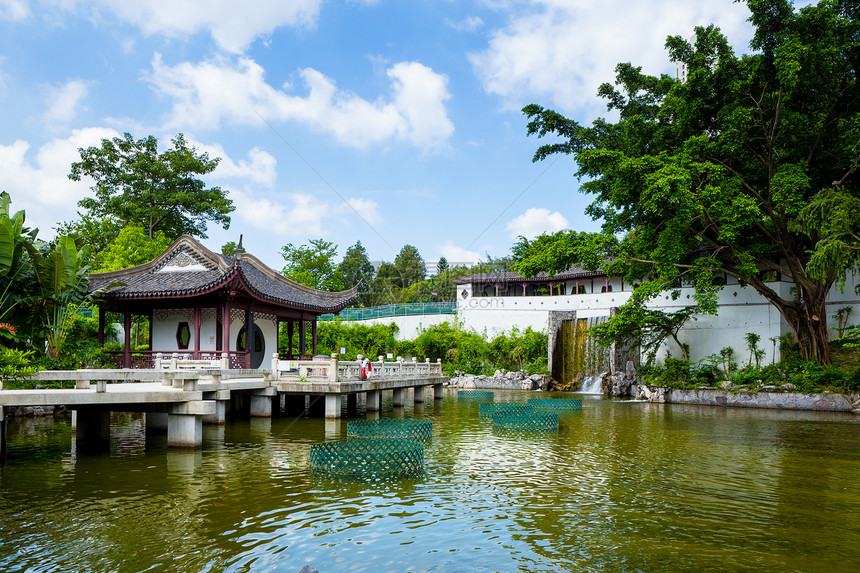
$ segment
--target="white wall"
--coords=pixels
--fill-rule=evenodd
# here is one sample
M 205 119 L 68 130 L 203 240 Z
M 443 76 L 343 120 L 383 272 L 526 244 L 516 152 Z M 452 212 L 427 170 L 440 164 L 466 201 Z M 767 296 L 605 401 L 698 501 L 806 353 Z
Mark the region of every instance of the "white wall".
M 152 347 L 155 352 L 179 352 L 176 336 L 178 322 L 187 321 L 191 330 L 191 337 L 188 349 L 182 351 L 186 352 L 194 349 L 194 320 L 187 317 L 193 315 L 193 310 L 189 309 L 187 314 L 178 308 L 177 312 L 169 312 L 163 320 L 154 317 L 152 325 L 153 336 Z M 202 351 L 215 351 L 217 338 L 216 331 L 217 322 L 214 317 L 206 320 L 201 324 L 201 337 L 200 342 Z M 255 316 L 255 322 L 260 328 L 264 338 L 265 347 L 264 352 L 270 354 L 274 352 L 277 345 L 276 327 L 274 321 L 260 319 Z M 230 350 L 236 350 L 236 340 L 240 331 L 244 326 L 244 319 L 236 319 L 231 322 L 230 329 Z

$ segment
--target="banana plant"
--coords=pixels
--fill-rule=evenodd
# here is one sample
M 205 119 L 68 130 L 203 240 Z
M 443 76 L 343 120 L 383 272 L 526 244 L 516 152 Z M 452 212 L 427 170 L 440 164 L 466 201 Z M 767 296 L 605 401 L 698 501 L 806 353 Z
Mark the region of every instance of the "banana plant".
M 34 297 L 24 294 L 28 292 L 27 283 L 32 274 L 32 266 L 26 247 L 34 243 L 37 231 L 24 227 L 25 215 L 23 210 L 10 215 L 11 197 L 5 191 L 0 194 L 0 337 L 20 342 L 21 338 L 17 326 L 13 320 L 14 311 L 33 302 Z

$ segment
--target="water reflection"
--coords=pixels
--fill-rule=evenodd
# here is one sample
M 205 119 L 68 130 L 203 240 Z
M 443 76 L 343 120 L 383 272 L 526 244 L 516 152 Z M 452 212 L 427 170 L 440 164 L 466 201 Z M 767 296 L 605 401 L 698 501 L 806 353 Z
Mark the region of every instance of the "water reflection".
M 111 451 L 96 453 L 74 452 L 68 420 L 11 420 L 8 464 L 0 472 L 0 571 L 65 570 L 297 571 L 307 563 L 323 571 L 553 571 L 804 570 L 851 571 L 860 559 L 860 523 L 856 482 L 860 458 L 860 424 L 849 415 L 724 409 L 586 400 L 581 411 L 561 415 L 558 432 L 522 435 L 497 432 L 478 416 L 478 404 L 458 402 L 453 394 L 442 402 L 384 410 L 381 417 L 421 417 L 434 421 L 433 440 L 425 446 L 425 475 L 411 480 L 344 481 L 308 472 L 310 444 L 344 438 L 346 421 L 298 418 L 233 421 L 224 426 L 204 426 L 204 448 L 190 451 L 168 450 L 164 434 L 147 435 L 142 416 L 113 416 Z M 528 394 L 513 392 L 497 395 L 498 401 L 526 401 Z

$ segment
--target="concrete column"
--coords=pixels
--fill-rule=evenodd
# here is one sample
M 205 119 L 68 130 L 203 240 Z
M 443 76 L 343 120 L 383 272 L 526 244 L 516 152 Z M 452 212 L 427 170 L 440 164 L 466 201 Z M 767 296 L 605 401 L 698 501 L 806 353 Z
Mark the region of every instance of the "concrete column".
M 216 410 L 214 414 L 203 415 L 203 424 L 211 424 L 220 425 L 225 424 L 227 407 L 229 400 L 216 400 L 215 403 Z
M 425 387 L 423 386 L 415 386 L 414 388 L 414 392 L 413 403 L 424 403 Z
M 439 400 L 443 399 L 443 384 L 439 383 L 441 384 L 434 384 L 433 386 L 434 394 L 434 398 L 435 400 Z
M 352 393 L 347 395 L 347 416 L 354 416 L 357 411 L 357 397 L 358 397 L 356 393 Z
M 329 419 L 340 418 L 341 416 L 342 396 L 339 394 L 327 394 L 325 397 L 325 418 Z
M 168 435 L 167 442 L 169 447 L 197 447 L 202 445 L 202 415 L 184 414 L 168 414 Z
M 145 415 L 146 433 L 154 432 L 166 432 L 168 429 L 168 414 L 159 412 L 146 412 Z
M 366 391 L 366 412 L 377 412 L 381 410 L 381 391 L 377 390 L 372 391 Z
M 252 395 L 250 403 L 250 415 L 253 417 L 271 417 L 273 409 L 272 405 L 273 397 L 271 396 L 266 396 Z
M 402 407 L 404 400 L 404 388 L 397 388 L 393 390 L 392 403 L 394 407 Z

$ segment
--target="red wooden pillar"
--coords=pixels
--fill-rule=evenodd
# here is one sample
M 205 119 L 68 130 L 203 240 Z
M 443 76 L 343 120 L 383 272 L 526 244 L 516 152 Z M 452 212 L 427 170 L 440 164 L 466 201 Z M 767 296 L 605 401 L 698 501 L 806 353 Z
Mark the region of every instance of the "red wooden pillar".
M 294 320 L 290 319 L 287 325 L 287 332 L 288 342 L 287 355 L 289 359 L 294 359 L 293 350 Z
M 524 282 L 522 285 L 522 296 L 527 296 L 527 286 Z
M 228 353 L 228 357 L 229 359 L 230 345 L 230 325 L 231 321 L 230 306 L 229 300 L 225 300 L 222 321 L 222 352 Z
M 131 313 L 128 311 L 124 311 L 124 343 L 123 364 L 123 368 L 131 368 L 131 351 L 130 347 L 131 343 Z
M 202 315 L 200 305 L 195 305 L 194 312 L 194 350 L 193 355 L 195 360 L 199 360 L 201 356 L 200 352 L 201 350 L 201 337 Z

